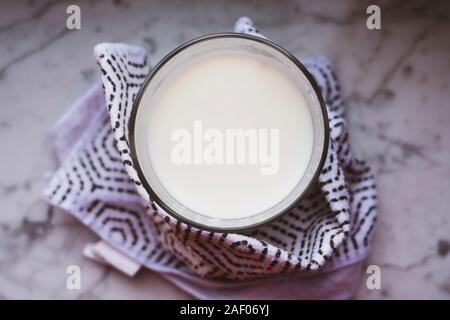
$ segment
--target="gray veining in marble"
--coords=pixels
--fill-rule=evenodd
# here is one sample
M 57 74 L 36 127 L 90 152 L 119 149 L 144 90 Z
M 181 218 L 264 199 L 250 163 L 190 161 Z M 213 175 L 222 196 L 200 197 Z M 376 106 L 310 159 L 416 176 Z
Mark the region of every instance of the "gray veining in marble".
M 69 32 L 65 26 L 67 1 L 3 1 L 0 5 L 0 143 L 2 154 L 0 174 L 0 298 L 184 298 L 188 296 L 160 276 L 149 271 L 140 272 L 136 278 L 130 279 L 116 271 L 83 258 L 81 251 L 85 244 L 96 240 L 94 235 L 72 218 L 56 209 L 49 208 L 40 198 L 45 174 L 58 166 L 47 134 L 49 129 L 77 97 L 98 80 L 99 76 L 92 54 L 93 45 L 103 41 L 119 41 L 145 46 L 152 55 L 153 64 L 178 44 L 203 34 L 229 30 L 240 15 L 249 15 L 267 36 L 301 57 L 325 55 L 331 59 L 341 83 L 347 106 L 352 145 L 356 152 L 364 156 L 376 170 L 380 203 L 380 216 L 375 236 L 374 249 L 366 264 L 378 264 L 382 271 L 382 290 L 368 290 L 365 284 L 366 275 L 362 269 L 358 298 L 450 298 L 450 108 L 449 104 L 450 48 L 450 4 L 445 1 L 368 1 L 196 1 L 74 1 L 82 10 L 82 30 Z M 367 4 L 379 4 L 382 11 L 382 30 L 368 30 L 365 24 Z M 66 266 L 77 263 L 82 269 L 82 290 L 66 290 Z

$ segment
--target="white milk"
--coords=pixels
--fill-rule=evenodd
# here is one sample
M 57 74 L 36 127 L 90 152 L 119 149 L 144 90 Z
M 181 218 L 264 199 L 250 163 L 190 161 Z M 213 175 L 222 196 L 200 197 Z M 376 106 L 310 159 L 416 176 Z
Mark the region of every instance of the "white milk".
M 296 84 L 281 67 L 256 56 L 235 52 L 223 52 L 221 53 L 202 57 L 180 71 L 162 87 L 156 99 L 146 107 L 150 107 L 147 134 L 148 140 L 148 156 L 159 180 L 166 190 L 184 206 L 205 216 L 223 219 L 250 217 L 272 207 L 284 199 L 294 188 L 306 170 L 311 157 L 313 146 L 313 127 L 312 118 L 303 95 Z M 251 129 L 256 132 L 265 131 L 269 133 L 278 131 L 279 150 L 275 150 L 276 135 L 265 140 L 260 137 L 259 141 L 268 141 L 276 155 L 272 154 L 272 168 L 278 169 L 275 174 L 261 174 L 269 165 L 260 161 L 229 164 L 225 163 L 206 164 L 203 158 L 188 164 L 174 163 L 172 156 L 173 148 L 177 143 L 171 139 L 175 131 L 180 129 L 191 132 L 193 141 L 194 126 L 199 134 L 199 123 L 204 134 L 209 129 L 215 129 L 215 134 L 224 133 L 230 129 Z M 204 142 L 203 150 L 208 143 Z M 274 162 L 279 161 L 277 168 Z

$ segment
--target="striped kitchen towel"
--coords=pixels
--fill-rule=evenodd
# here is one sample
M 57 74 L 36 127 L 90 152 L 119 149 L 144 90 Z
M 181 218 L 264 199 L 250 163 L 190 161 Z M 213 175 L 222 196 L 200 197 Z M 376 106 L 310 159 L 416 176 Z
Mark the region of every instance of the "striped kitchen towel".
M 94 51 L 101 73 L 101 85 L 96 86 L 79 99 L 55 126 L 52 135 L 61 165 L 48 182 L 43 194 L 50 203 L 66 210 L 99 235 L 102 240 L 99 244 L 87 247 L 85 254 L 94 259 L 110 264 L 132 276 L 141 265 L 159 272 L 196 297 L 217 299 L 240 298 L 294 299 L 303 298 L 349 298 L 354 294 L 363 260 L 368 254 L 377 213 L 377 200 L 374 176 L 369 166 L 351 152 L 343 104 L 337 80 L 326 58 L 316 58 L 302 61 L 319 86 L 327 107 L 330 131 L 329 149 L 323 169 L 315 186 L 296 208 L 267 225 L 262 226 L 248 234 L 210 232 L 191 227 L 171 217 L 153 202 L 139 180 L 130 157 L 127 125 L 133 102 L 141 85 L 150 71 L 147 53 L 143 48 L 122 44 L 103 43 L 96 46 Z M 235 23 L 235 31 L 261 36 L 249 18 L 243 17 Z

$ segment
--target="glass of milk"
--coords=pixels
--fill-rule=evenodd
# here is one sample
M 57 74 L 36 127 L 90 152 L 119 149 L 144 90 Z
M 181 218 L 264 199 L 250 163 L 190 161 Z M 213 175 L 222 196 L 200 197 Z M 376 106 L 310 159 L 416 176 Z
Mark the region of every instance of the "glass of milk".
M 153 200 L 167 213 L 192 226 L 207 230 L 230 232 L 245 231 L 273 220 L 297 204 L 317 178 L 323 164 L 328 145 L 328 120 L 325 106 L 314 80 L 301 63 L 286 50 L 267 40 L 243 34 L 225 33 L 205 36 L 191 41 L 172 51 L 154 68 L 142 87 L 133 107 L 129 127 L 131 153 L 140 179 Z

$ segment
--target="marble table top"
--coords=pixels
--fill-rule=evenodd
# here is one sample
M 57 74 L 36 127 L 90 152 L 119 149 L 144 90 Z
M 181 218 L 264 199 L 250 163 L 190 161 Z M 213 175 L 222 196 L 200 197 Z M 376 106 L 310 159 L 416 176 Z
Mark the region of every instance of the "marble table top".
M 366 264 L 375 264 L 381 267 L 381 290 L 369 290 L 366 285 L 367 274 L 361 269 L 361 282 L 357 297 L 363 299 L 429 298 L 450 299 L 450 108 L 449 104 L 450 48 L 450 4 L 442 0 L 429 5 L 424 1 L 374 1 L 381 6 L 381 30 L 369 30 L 366 26 L 366 4 L 359 1 L 272 1 L 220 2 L 203 0 L 187 1 L 75 1 L 81 7 L 81 30 L 68 30 L 65 24 L 68 2 L 50 1 L 0 2 L 0 146 L 3 154 L 0 170 L 0 298 L 68 299 L 83 298 L 136 298 L 149 299 L 190 297 L 158 274 L 142 270 L 134 279 L 82 257 L 82 249 L 87 243 L 96 241 L 96 237 L 77 221 L 61 211 L 51 208 L 40 199 L 46 174 L 58 166 L 47 134 L 49 129 L 77 97 L 99 80 L 99 73 L 91 52 L 97 42 L 125 42 L 144 46 L 150 51 L 153 64 L 177 45 L 194 37 L 209 33 L 231 30 L 235 20 L 242 15 L 249 15 L 263 33 L 300 57 L 326 55 L 331 59 L 341 83 L 346 103 L 352 143 L 355 151 L 367 159 L 376 171 L 379 196 L 379 218 L 372 252 Z M 66 266 L 78 264 L 82 270 L 82 290 L 67 290 L 66 285 Z

